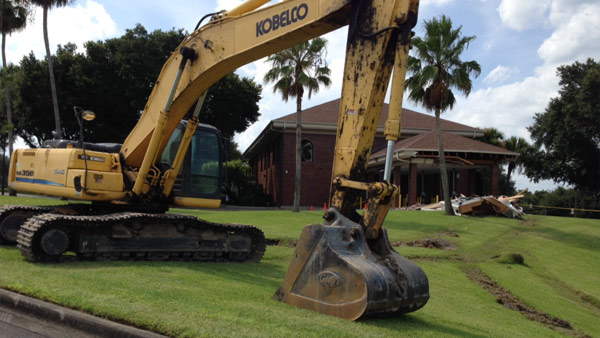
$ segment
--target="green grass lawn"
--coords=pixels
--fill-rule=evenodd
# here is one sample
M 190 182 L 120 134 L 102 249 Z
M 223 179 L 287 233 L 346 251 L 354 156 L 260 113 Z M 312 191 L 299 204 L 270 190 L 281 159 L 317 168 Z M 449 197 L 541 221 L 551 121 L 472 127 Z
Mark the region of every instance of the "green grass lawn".
M 524 221 L 496 217 L 474 218 L 445 216 L 438 212 L 391 211 L 385 222 L 391 242 L 431 238 L 442 238 L 457 246 L 458 250 L 450 251 L 403 246 L 396 248 L 400 253 L 412 259 L 424 269 L 429 279 L 431 299 L 422 310 L 399 317 L 349 322 L 289 306 L 271 299 L 285 274 L 293 249 L 281 246 L 269 246 L 261 262 L 257 264 L 165 262 L 73 262 L 46 265 L 25 263 L 15 247 L 0 247 L 0 287 L 169 335 L 186 337 L 209 336 L 264 336 L 393 337 L 400 336 L 437 337 L 441 336 L 472 337 L 504 336 L 508 337 L 557 336 L 600 336 L 600 221 L 594 220 L 537 216 L 525 216 Z M 171 212 L 191 214 L 213 222 L 252 224 L 262 229 L 267 238 L 289 241 L 297 238 L 305 225 L 321 222 L 322 211 L 294 213 L 290 211 L 195 211 L 178 209 Z M 478 268 L 531 307 L 569 322 L 576 330 L 553 330 L 500 305 L 492 295 L 466 277 L 465 270 Z M 0 204 L 52 204 L 57 200 L 0 197 Z M 511 254 L 520 254 L 524 259 L 524 265 L 512 263 L 506 258 Z

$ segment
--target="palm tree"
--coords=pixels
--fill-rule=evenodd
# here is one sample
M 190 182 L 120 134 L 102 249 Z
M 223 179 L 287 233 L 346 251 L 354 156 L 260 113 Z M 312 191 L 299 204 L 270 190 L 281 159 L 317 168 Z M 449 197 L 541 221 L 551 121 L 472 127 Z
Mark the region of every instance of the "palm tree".
M 0 27 L 2 35 L 2 55 L 3 77 L 8 76 L 8 72 L 5 49 L 6 43 L 6 36 L 10 34 L 24 29 L 27 23 L 28 9 L 21 5 L 19 1 L 0 0 L 0 8 L 2 8 L 2 12 L 0 16 Z M 9 148 L 9 156 L 12 156 L 13 146 L 12 110 L 11 97 L 8 81 L 4 81 L 3 85 L 4 89 L 8 131 L 7 132 L 8 136 L 7 140 Z
M 524 138 L 512 136 L 504 142 L 504 145 L 507 150 L 513 151 L 522 154 L 526 152 L 531 146 Z M 506 180 L 507 186 L 510 182 L 511 177 L 512 173 L 515 169 L 520 169 L 523 167 L 523 163 L 522 156 L 518 156 L 516 160 L 508 163 Z
M 310 99 L 313 93 L 319 92 L 320 85 L 327 87 L 331 84 L 330 76 L 330 70 L 327 66 L 325 58 L 326 52 L 326 40 L 322 38 L 316 38 L 314 39 L 297 45 L 274 54 L 268 57 L 267 61 L 271 63 L 272 68 L 265 75 L 264 79 L 265 83 L 274 82 L 273 92 L 279 91 L 282 95 L 283 100 L 287 102 L 289 98 L 296 98 L 296 111 L 297 117 L 296 140 L 295 183 L 293 212 L 299 212 L 301 179 L 301 120 L 302 100 L 305 90 L 308 90 L 308 98 Z
M 468 96 L 472 88 L 471 74 L 477 77 L 481 71 L 480 65 L 475 61 L 464 62 L 460 60 L 461 54 L 475 38 L 475 36 L 463 37 L 461 33 L 462 26 L 452 30 L 452 21 L 445 16 L 424 22 L 425 32 L 424 38 L 416 37 L 411 40 L 417 57 L 409 57 L 407 69 L 411 74 L 405 85 L 409 88 L 409 99 L 417 103 L 421 103 L 426 109 L 435 112 L 438 143 L 440 172 L 442 180 L 443 195 L 445 203 L 445 213 L 453 216 L 449 193 L 448 181 L 440 122 L 440 114 L 447 109 L 452 108 L 455 102 L 455 97 L 452 91 L 453 87 Z
M 53 70 L 53 66 L 49 44 L 48 31 L 48 12 L 51 7 L 64 7 L 75 0 L 29 0 L 33 3 L 43 8 L 43 30 L 46 53 L 48 65 L 52 98 L 55 121 L 55 131 L 59 137 L 62 133 L 59 112 L 56 87 Z
M 499 130 L 497 128 L 491 127 L 489 128 L 484 128 L 483 130 L 484 134 L 479 140 L 485 143 L 486 143 L 500 147 L 504 147 L 505 137 L 503 133 Z

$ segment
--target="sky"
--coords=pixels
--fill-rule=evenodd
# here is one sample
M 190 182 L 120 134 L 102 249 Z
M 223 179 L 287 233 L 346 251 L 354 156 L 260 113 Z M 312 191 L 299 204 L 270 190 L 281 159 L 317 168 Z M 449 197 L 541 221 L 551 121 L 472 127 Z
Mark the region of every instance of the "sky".
M 422 23 L 426 20 L 444 15 L 451 19 L 454 27 L 462 26 L 463 36 L 477 36 L 463 54 L 463 61 L 475 60 L 481 65 L 482 74 L 473 80 L 474 88 L 468 97 L 459 95 L 455 107 L 443 114 L 442 118 L 479 128 L 495 127 L 504 133 L 505 137 L 518 136 L 531 140 L 526 127 L 533 123 L 534 114 L 543 112 L 550 99 L 557 96 L 559 86 L 555 68 L 578 61 L 583 62 L 588 58 L 600 59 L 600 0 L 420 0 L 419 25 L 414 29 L 417 35 L 423 36 Z M 49 14 L 50 49 L 54 52 L 58 44 L 76 43 L 84 53 L 83 44 L 87 41 L 121 36 L 126 30 L 140 23 L 148 30 L 180 28 L 191 31 L 202 16 L 217 10 L 233 8 L 244 1 L 237 0 L 207 0 L 197 1 L 169 0 L 78 0 L 67 7 L 52 9 Z M 271 120 L 295 112 L 295 102 L 282 102 L 280 95 L 273 92 L 272 84 L 263 84 L 263 78 L 270 66 L 263 59 L 237 69 L 239 75 L 251 78 L 263 85 L 262 99 L 259 103 L 261 118 L 243 133 L 234 137 L 243 152 Z M 328 40 L 327 62 L 331 70 L 332 85 L 303 100 L 303 109 L 339 98 L 341 91 L 341 83 L 347 30 L 343 28 L 323 36 Z M 42 10 L 38 8 L 27 28 L 8 37 L 6 47 L 8 61 L 17 64 L 24 55 L 33 52 L 39 59 L 45 56 L 42 28 Z M 528 187 L 531 191 L 552 189 L 557 186 L 549 180 L 535 184 L 518 173 L 514 177 L 518 190 Z M 405 99 L 404 107 L 425 113 L 423 108 Z

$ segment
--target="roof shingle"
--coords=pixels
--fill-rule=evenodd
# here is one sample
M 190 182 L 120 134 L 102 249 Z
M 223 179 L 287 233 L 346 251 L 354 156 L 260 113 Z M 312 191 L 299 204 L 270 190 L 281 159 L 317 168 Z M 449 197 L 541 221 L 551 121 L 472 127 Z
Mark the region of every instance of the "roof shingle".
M 454 152 L 491 153 L 512 156 L 519 154 L 506 149 L 455 134 L 446 132 L 442 132 L 444 143 L 444 152 Z M 395 144 L 394 150 L 433 151 L 438 152 L 437 134 L 435 130 L 429 132 L 417 135 L 400 141 Z M 385 156 L 386 150 L 384 149 L 373 154 L 372 158 Z
M 340 98 L 309 108 L 302 110 L 302 123 L 309 123 L 337 124 L 340 104 Z M 401 125 L 402 129 L 412 129 L 431 130 L 435 128 L 435 117 L 407 109 L 403 108 L 401 116 Z M 481 131 L 480 129 L 447 120 L 441 119 L 441 124 L 442 130 L 461 131 L 466 131 L 470 132 Z M 389 104 L 384 104 L 378 124 L 379 127 L 384 127 L 388 112 Z M 275 120 L 276 121 L 296 122 L 296 113 L 292 113 Z

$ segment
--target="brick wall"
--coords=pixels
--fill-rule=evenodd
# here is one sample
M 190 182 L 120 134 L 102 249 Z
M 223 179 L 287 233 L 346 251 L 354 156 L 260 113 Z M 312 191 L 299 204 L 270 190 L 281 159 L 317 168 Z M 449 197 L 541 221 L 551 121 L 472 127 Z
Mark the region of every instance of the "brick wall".
M 281 166 L 281 153 L 280 142 L 274 141 L 269 144 L 266 148 L 255 157 L 249 160 L 252 171 L 257 183 L 263 187 L 264 192 L 270 195 L 274 204 L 279 206 L 280 194 L 279 169 Z
M 302 140 L 309 140 L 313 145 L 313 162 L 302 162 L 302 177 L 301 198 L 300 205 L 305 206 L 309 206 L 322 207 L 324 203 L 328 202 L 334 149 L 335 135 L 323 135 L 303 133 Z M 295 169 L 295 133 L 282 133 L 282 149 L 285 149 L 282 154 L 281 176 L 282 194 L 281 205 L 289 206 L 293 204 Z
M 324 203 L 329 203 L 329 198 L 332 168 L 333 164 L 335 143 L 335 135 L 324 135 L 320 134 L 302 133 L 302 140 L 309 140 L 313 145 L 313 162 L 302 162 L 302 178 L 301 197 L 300 206 L 315 206 L 315 208 L 322 208 Z M 281 188 L 282 192 L 281 201 L 278 205 L 289 206 L 293 205 L 295 169 L 295 132 L 284 132 L 282 136 L 281 149 L 283 149 L 281 156 L 281 165 L 280 169 L 281 177 Z M 373 149 L 380 149 L 386 145 L 386 141 L 383 137 L 375 138 Z

